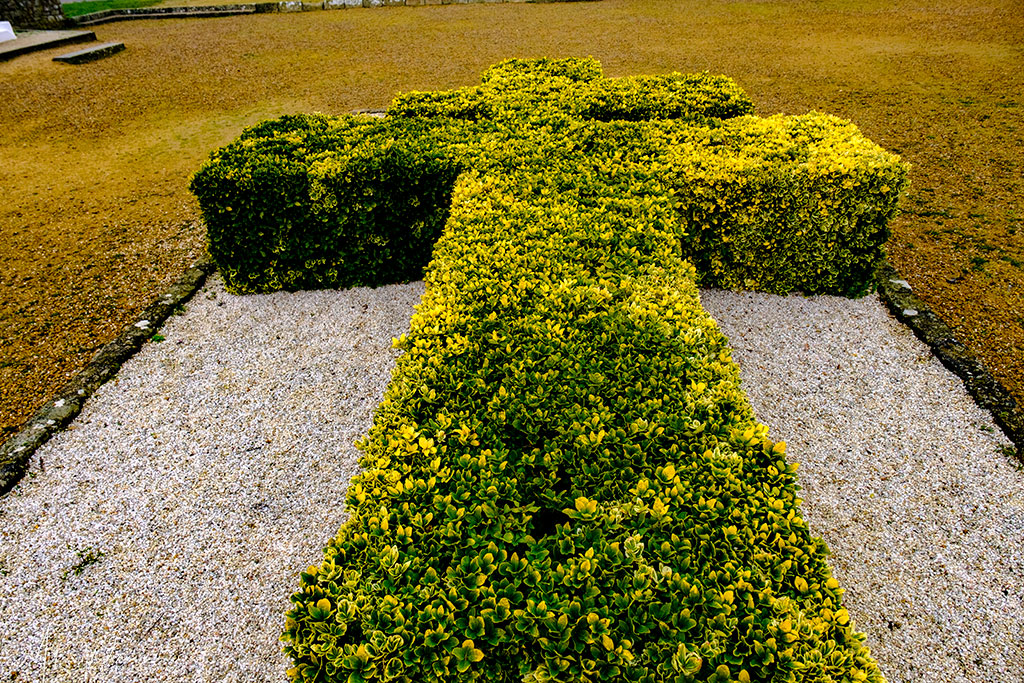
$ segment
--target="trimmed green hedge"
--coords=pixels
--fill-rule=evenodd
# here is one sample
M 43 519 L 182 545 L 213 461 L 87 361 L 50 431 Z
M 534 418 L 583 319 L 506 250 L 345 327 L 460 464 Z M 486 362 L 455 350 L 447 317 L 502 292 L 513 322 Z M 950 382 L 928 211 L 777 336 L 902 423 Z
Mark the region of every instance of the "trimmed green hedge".
M 603 78 L 599 63 L 593 60 L 508 60 L 489 69 L 482 75 L 482 85 L 450 92 L 413 92 L 399 95 L 388 110 L 390 116 L 415 118 L 443 116 L 464 120 L 536 118 L 546 114 L 567 115 L 578 118 L 605 121 L 617 120 L 686 119 L 690 120 L 723 119 L 754 112 L 752 102 L 740 88 L 728 78 L 706 74 L 671 74 L 655 76 L 636 76 L 614 79 Z
M 645 125 L 641 133 L 632 133 L 632 139 L 656 137 L 659 150 L 649 162 L 650 171 L 666 178 L 682 217 L 684 255 L 698 268 L 703 284 L 732 289 L 747 289 L 782 294 L 793 291 L 861 296 L 873 287 L 873 276 L 889 236 L 888 223 L 896 211 L 898 197 L 906 184 L 906 166 L 863 136 L 854 124 L 831 116 L 813 113 L 804 116 L 740 117 L 702 128 L 672 124 Z
M 497 148 L 529 131 L 532 136 L 573 129 L 569 144 L 607 158 L 611 174 L 626 173 L 666 185 L 678 208 L 683 255 L 695 264 L 705 285 L 770 291 L 860 295 L 868 291 L 889 234 L 887 226 L 906 181 L 906 165 L 862 136 L 852 123 L 821 114 L 763 119 L 743 114 L 752 110 L 748 97 L 730 80 L 705 74 L 603 79 L 593 60 L 523 62 L 515 59 L 486 71 L 482 86 L 446 93 L 413 93 L 396 98 L 388 118 L 299 116 L 261 124 L 213 155 L 191 182 L 209 231 L 210 254 L 234 292 L 382 284 L 418 278 L 446 218 L 452 184 L 460 169 L 494 167 Z M 509 170 L 519 162 L 505 154 Z
M 842 606 L 842 592 L 826 565 L 827 550 L 801 520 L 794 466 L 753 417 L 723 335 L 700 305 L 692 257 L 709 281 L 779 290 L 794 286 L 861 292 L 865 283 L 848 274 L 874 259 L 906 169 L 843 122 L 821 115 L 772 119 L 708 117 L 711 110 L 743 115 L 745 97 L 723 78 L 669 76 L 673 88 L 696 87 L 661 110 L 644 96 L 600 99 L 592 93 L 629 92 L 640 79 L 607 84 L 593 60 L 506 62 L 489 71 L 477 89 L 400 98 L 385 120 L 297 116 L 258 127 L 215 155 L 194 180 L 217 250 L 236 259 L 225 272 L 236 291 L 328 282 L 329 270 L 315 258 L 302 276 L 286 240 L 307 240 L 338 268 L 359 251 L 326 226 L 373 224 L 377 201 L 352 201 L 362 187 L 398 195 L 380 215 L 416 214 L 425 227 L 445 218 L 426 271 L 427 292 L 399 346 L 405 350 L 363 448 L 363 468 L 346 493 L 349 520 L 326 546 L 323 562 L 304 571 L 283 636 L 296 681 L 363 681 L 882 681 L 882 677 Z M 599 120 L 598 112 L 671 111 L 677 120 Z M 384 169 L 411 173 L 425 190 L 412 193 L 383 180 Z M 372 263 L 371 282 L 401 275 L 388 255 Z M 255 198 L 258 173 L 278 202 Z M 394 257 L 404 264 L 429 257 L 419 249 Z M 271 182 L 269 169 L 281 169 L 281 182 Z M 746 253 L 761 240 L 760 257 Z
M 424 133 L 425 127 L 417 121 L 390 121 L 384 126 L 369 116 L 338 120 L 316 115 L 287 117 L 249 129 L 238 141 L 216 152 L 191 182 L 208 228 L 209 251 L 232 291 L 253 292 L 374 285 L 420 278 L 433 245 L 442 230 L 451 201 L 451 188 L 460 169 L 452 160 L 439 154 Z

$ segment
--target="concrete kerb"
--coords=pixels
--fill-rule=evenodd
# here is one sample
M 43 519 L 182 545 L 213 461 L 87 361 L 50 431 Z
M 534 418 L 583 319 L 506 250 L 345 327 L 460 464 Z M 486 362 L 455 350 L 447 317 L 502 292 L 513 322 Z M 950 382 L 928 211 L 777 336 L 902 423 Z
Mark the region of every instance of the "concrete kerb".
M 104 10 L 74 17 L 69 20 L 78 26 L 92 26 L 104 23 L 140 19 L 187 18 L 220 17 L 258 13 L 257 4 L 231 4 L 224 5 L 193 7 L 169 7 L 120 9 Z
M 0 62 L 8 60 L 29 53 L 68 45 L 96 41 L 95 31 L 87 30 L 62 30 L 58 31 L 44 30 L 34 31 L 18 31 L 16 40 L 0 43 Z
M 113 55 L 126 49 L 124 43 L 118 42 L 107 42 L 82 49 L 54 57 L 53 61 L 75 65 L 96 61 Z
M 929 346 L 933 353 L 945 367 L 961 378 L 968 392 L 979 406 L 992 414 L 994 420 L 1015 446 L 1017 459 L 1024 465 L 1024 412 L 1009 392 L 967 348 L 956 339 L 951 328 L 930 310 L 926 304 L 914 294 L 911 284 L 885 259 L 876 271 L 878 291 L 881 299 L 899 321 L 908 326 L 920 340 Z
M 172 313 L 191 298 L 214 269 L 212 262 L 203 261 L 188 269 L 184 277 L 148 306 L 136 322 L 127 326 L 118 337 L 103 346 L 86 366 L 16 434 L 0 446 L 0 495 L 7 492 L 17 484 L 27 471 L 30 460 L 35 451 L 77 416 L 86 401 L 103 383 L 112 378 L 123 364 L 138 351 Z

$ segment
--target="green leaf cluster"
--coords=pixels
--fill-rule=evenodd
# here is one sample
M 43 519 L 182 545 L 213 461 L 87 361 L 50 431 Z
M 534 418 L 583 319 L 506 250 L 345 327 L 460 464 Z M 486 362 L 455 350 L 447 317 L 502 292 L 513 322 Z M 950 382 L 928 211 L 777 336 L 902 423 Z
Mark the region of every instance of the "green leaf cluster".
M 682 127 L 661 122 L 647 125 L 645 134 L 655 138 L 659 148 L 648 168 L 666 179 L 680 213 L 684 255 L 696 266 L 704 285 L 784 294 L 795 291 L 860 297 L 874 287 L 874 273 L 890 234 L 887 224 L 897 210 L 897 201 L 906 184 L 907 166 L 863 136 L 854 124 L 835 117 L 814 113 L 800 116 L 742 117 L 722 122 L 720 126 Z
M 190 187 L 198 199 L 207 228 L 209 252 L 232 292 L 245 293 L 377 285 L 419 279 L 445 223 L 459 166 L 430 142 L 424 125 L 415 120 L 379 122 L 370 116 L 336 119 L 320 115 L 297 115 L 263 123 L 246 131 L 237 141 L 214 153 L 193 179 Z
M 517 120 L 553 114 L 600 121 L 670 119 L 705 120 L 712 118 L 724 119 L 754 112 L 748 96 L 731 79 L 706 73 L 604 78 L 599 63 L 594 60 L 512 59 L 491 67 L 483 74 L 480 86 L 445 92 L 409 92 L 396 97 L 388 111 L 391 116 L 406 117 L 443 116 L 467 120 Z
M 261 125 L 215 155 L 194 182 L 217 181 L 223 195 L 200 196 L 208 221 L 220 220 L 223 205 L 268 202 L 240 180 L 272 158 L 283 169 L 276 217 L 306 215 L 309 225 L 348 225 L 360 211 L 359 188 L 385 189 L 377 156 L 421 181 L 412 192 L 399 179 L 394 207 L 433 196 L 445 221 L 425 268 L 426 292 L 407 334 L 395 342 L 404 352 L 362 449 L 362 470 L 344 496 L 350 518 L 325 548 L 323 561 L 302 573 L 283 637 L 295 681 L 681 682 L 715 681 L 881 682 L 882 677 L 842 605 L 842 592 L 827 566 L 825 544 L 811 535 L 799 511 L 795 467 L 752 415 L 724 337 L 699 303 L 696 262 L 708 281 L 775 288 L 796 280 L 843 291 L 857 290 L 841 273 L 868 238 L 844 238 L 836 247 L 812 225 L 823 208 L 839 214 L 828 230 L 859 229 L 890 213 L 906 169 L 846 123 L 826 116 L 756 119 L 736 86 L 717 76 L 650 78 L 678 95 L 660 111 L 637 78 L 606 84 L 593 60 L 506 61 L 488 71 L 477 89 L 400 97 L 386 119 L 293 117 Z M 811 246 L 841 274 L 809 276 L 774 259 L 776 250 Z M 260 277 L 239 266 L 232 281 L 271 286 L 289 255 L 283 245 Z M 786 230 L 806 233 L 748 257 L 756 234 L 780 240 Z M 270 229 L 256 220 L 220 228 L 217 236 Z M 348 244 L 339 236 L 339 269 Z
M 191 181 L 208 228 L 209 251 L 233 292 L 248 292 L 383 284 L 420 278 L 448 216 L 455 177 L 466 167 L 503 172 L 520 167 L 516 153 L 533 154 L 551 135 L 592 156 L 600 156 L 610 183 L 627 174 L 669 195 L 676 208 L 675 226 L 682 255 L 696 266 L 703 285 L 783 293 L 797 291 L 858 296 L 869 291 L 906 178 L 907 166 L 865 138 L 852 123 L 826 115 L 754 117 L 749 98 L 729 79 L 704 73 L 604 79 L 595 60 L 508 60 L 486 71 L 480 86 L 441 93 L 409 93 L 396 98 L 385 119 L 299 115 L 259 124 L 213 155 Z

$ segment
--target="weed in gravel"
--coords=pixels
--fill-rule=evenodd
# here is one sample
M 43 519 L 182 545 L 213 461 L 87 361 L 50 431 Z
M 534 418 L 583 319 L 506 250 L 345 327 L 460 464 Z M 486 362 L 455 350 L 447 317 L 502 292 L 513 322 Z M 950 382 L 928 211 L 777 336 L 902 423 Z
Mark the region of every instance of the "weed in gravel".
M 77 576 L 82 574 L 86 568 L 97 563 L 104 557 L 105 553 L 90 546 L 86 547 L 75 552 L 79 560 L 71 567 L 65 571 L 62 578 L 66 580 L 71 573 Z

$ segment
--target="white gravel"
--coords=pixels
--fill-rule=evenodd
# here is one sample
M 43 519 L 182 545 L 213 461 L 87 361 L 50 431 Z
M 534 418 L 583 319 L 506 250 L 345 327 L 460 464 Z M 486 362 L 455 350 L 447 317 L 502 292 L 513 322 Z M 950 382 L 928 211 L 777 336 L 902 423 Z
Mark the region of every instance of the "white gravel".
M 298 586 L 298 572 L 321 560 L 321 548 L 342 523 L 342 496 L 358 464 L 353 442 L 364 434 L 391 374 L 397 353 L 389 343 L 408 329 L 410 314 L 424 292 L 422 284 L 354 290 L 238 297 L 226 294 L 216 277 L 181 316 L 175 316 L 159 331 L 166 341 L 148 344 L 93 396 L 71 429 L 56 436 L 36 453 L 29 476 L 0 503 L 0 679 L 46 683 L 54 681 L 282 681 L 288 665 L 278 642 L 290 593 Z M 104 555 L 75 575 L 74 567 L 92 551 Z
M 787 458 L 799 463 L 803 514 L 814 533 L 824 538 L 832 553 L 831 564 L 857 628 L 867 633 L 869 645 L 889 683 L 931 682 L 964 683 L 1021 681 L 1024 674 L 1024 474 L 1004 448 L 1010 444 L 986 413 L 972 401 L 958 378 L 944 368 L 910 330 L 891 317 L 876 296 L 854 301 L 831 297 L 810 297 L 703 291 L 701 300 L 730 340 L 748 396 L 761 422 L 770 426 L 773 438 L 787 441 Z
M 0 505 L 0 681 L 282 681 L 287 664 L 277 639 L 298 572 L 319 559 L 321 546 L 340 526 L 342 494 L 357 465 L 352 442 L 365 432 L 394 365 L 390 340 L 404 331 L 423 284 L 357 290 L 233 297 L 216 279 L 159 332 L 167 339 L 147 346 L 92 398 L 71 429 L 54 437 L 34 458 L 30 475 Z M 1000 449 L 1008 443 L 952 376 L 873 297 L 858 301 L 705 291 L 704 303 L 732 341 L 754 409 L 801 465 L 805 517 L 833 550 L 832 566 L 847 595 L 849 607 L 890 681 L 1013 681 L 1024 671 L 1024 475 Z

